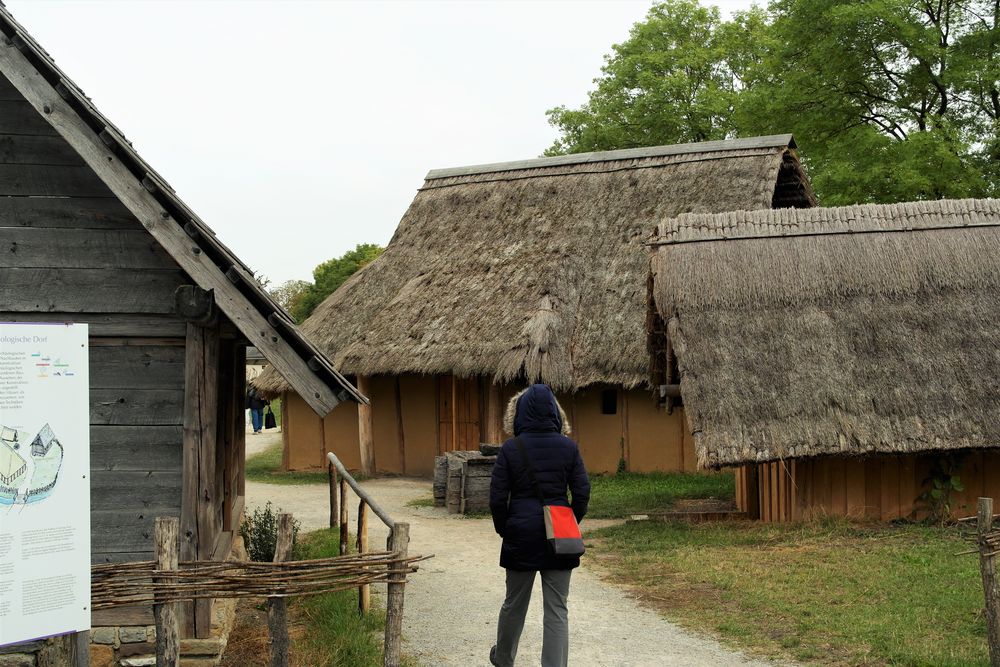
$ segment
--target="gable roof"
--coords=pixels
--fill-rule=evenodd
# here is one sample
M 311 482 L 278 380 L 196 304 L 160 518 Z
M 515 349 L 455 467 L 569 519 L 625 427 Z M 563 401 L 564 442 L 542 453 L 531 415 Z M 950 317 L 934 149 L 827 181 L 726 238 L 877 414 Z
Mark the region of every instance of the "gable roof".
M 330 296 L 301 327 L 346 372 L 364 375 L 406 373 L 485 375 L 502 382 L 520 378 L 545 382 L 562 391 L 601 382 L 633 388 L 645 382 L 647 361 L 645 331 L 649 250 L 642 244 L 661 219 L 689 211 L 767 208 L 773 205 L 813 205 L 814 198 L 794 152 L 791 134 L 751 139 L 576 155 L 430 171 L 384 253 Z M 275 373 L 266 373 L 254 383 L 268 393 L 288 388 Z
M 702 465 L 712 467 L 795 457 L 903 453 L 1000 446 L 1000 280 L 1000 200 L 947 201 L 682 216 L 661 224 L 653 264 L 655 303 L 675 354 L 686 415 Z
M 298 331 L 289 316 L 254 279 L 252 272 L 183 201 L 162 177 L 144 161 L 116 127 L 96 109 L 79 87 L 57 67 L 51 57 L 13 18 L 7 9 L 0 3 L 0 71 L 70 145 L 187 274 L 202 288 L 213 291 L 218 308 L 285 376 L 313 409 L 324 416 L 341 400 L 367 401 L 334 367 L 325 355 Z

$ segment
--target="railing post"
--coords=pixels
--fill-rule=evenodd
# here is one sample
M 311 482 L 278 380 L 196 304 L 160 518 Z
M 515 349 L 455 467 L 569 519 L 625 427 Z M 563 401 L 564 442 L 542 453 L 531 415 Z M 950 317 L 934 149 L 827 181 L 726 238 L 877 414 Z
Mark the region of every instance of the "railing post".
M 329 496 L 330 503 L 329 526 L 331 529 L 337 527 L 339 518 L 338 501 L 337 495 L 338 491 L 337 471 L 332 462 L 328 462 Z
M 368 531 L 367 508 L 366 502 L 362 499 L 359 500 L 358 515 L 357 548 L 359 555 L 366 553 L 368 550 Z M 370 608 L 370 584 L 362 584 L 359 588 L 359 611 L 362 615 L 367 614 Z
M 992 532 L 993 506 L 993 498 L 978 498 L 977 524 L 978 542 L 980 554 L 980 567 L 985 600 L 985 613 L 987 629 L 987 635 L 991 667 L 1000 667 L 1000 592 L 997 585 L 995 561 L 995 548 L 986 537 Z
M 407 567 L 405 563 L 399 562 L 393 568 L 388 580 L 387 589 L 385 638 L 383 667 L 399 667 L 400 661 L 403 612 L 404 600 L 404 591 Z M 407 557 L 409 538 L 409 523 L 395 523 L 388 540 L 388 550 L 394 553 L 395 559 L 402 560 Z
M 346 555 L 348 552 L 348 536 L 349 528 L 348 523 L 349 521 L 347 499 L 348 487 L 347 480 L 342 477 L 340 481 L 340 555 Z
M 156 631 L 155 643 L 157 667 L 178 667 L 180 658 L 179 629 L 176 603 L 153 603 Z M 179 529 L 179 519 L 175 517 L 156 517 L 154 527 L 154 537 L 156 553 L 156 566 L 159 571 L 174 571 L 178 569 L 179 549 L 178 541 Z M 166 577 L 159 581 L 170 581 Z
M 289 641 L 287 623 L 287 606 L 285 597 L 269 597 L 268 602 L 268 624 L 270 640 L 271 658 L 270 663 L 271 667 L 288 667 L 289 661 Z M 278 532 L 274 558 L 274 562 L 283 562 L 291 559 L 293 543 L 293 518 L 291 514 L 281 513 L 278 517 Z

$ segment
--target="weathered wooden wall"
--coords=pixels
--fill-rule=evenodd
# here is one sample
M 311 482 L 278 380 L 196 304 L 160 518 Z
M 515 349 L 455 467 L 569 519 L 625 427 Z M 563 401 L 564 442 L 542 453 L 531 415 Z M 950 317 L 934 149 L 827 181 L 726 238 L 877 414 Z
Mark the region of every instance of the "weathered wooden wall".
M 154 558 L 153 525 L 155 517 L 182 514 L 185 383 L 187 323 L 175 314 L 175 290 L 192 281 L 84 162 L 0 74 L 0 321 L 77 322 L 90 324 L 92 562 L 116 562 Z M 242 345 L 230 336 L 224 347 L 231 363 L 221 391 L 239 393 L 220 415 L 233 421 L 217 435 L 224 446 L 207 454 L 217 462 L 217 533 L 231 528 L 238 511 L 242 470 Z M 148 609 L 94 613 L 94 625 L 152 623 Z
M 826 457 L 744 466 L 736 470 L 738 508 L 753 514 L 753 502 L 758 502 L 760 520 L 772 522 L 796 521 L 832 516 L 881 521 L 922 517 L 926 507 L 917 499 L 924 490 L 936 455 L 915 455 L 860 457 Z M 1000 452 L 974 451 L 965 454 L 958 474 L 966 490 L 952 493 L 952 508 L 957 516 L 974 515 L 977 497 L 997 497 L 1000 493 Z M 756 487 L 752 478 L 756 471 Z

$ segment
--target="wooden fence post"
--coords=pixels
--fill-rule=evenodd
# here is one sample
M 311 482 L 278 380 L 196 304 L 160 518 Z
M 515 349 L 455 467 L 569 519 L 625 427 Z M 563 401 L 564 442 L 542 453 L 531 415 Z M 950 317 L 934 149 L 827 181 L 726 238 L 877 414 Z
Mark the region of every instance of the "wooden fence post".
M 89 667 L 90 663 L 90 631 L 82 631 L 84 632 L 71 633 L 67 637 L 69 651 L 70 663 L 73 667 Z
M 348 536 L 349 528 L 348 524 L 349 520 L 347 500 L 348 486 L 346 479 L 341 478 L 340 483 L 340 555 L 346 555 L 348 552 Z
M 339 519 L 338 501 L 337 497 L 338 491 L 337 471 L 333 463 L 328 463 L 329 494 L 330 500 L 329 528 L 334 528 L 338 525 Z
M 403 562 L 394 567 L 387 584 L 386 618 L 384 652 L 384 667 L 399 667 L 400 663 L 402 628 L 404 598 L 404 591 L 406 575 L 406 566 Z M 397 559 L 403 559 L 407 557 L 409 538 L 409 523 L 395 523 L 388 540 L 388 550 L 394 553 Z
M 977 524 L 978 540 L 980 555 L 980 567 L 985 600 L 985 612 L 987 628 L 987 635 L 990 657 L 990 663 L 992 667 L 1000 667 L 1000 592 L 997 585 L 994 548 L 987 541 L 986 537 L 992 531 L 993 507 L 993 498 L 978 498 Z
M 154 613 L 156 629 L 155 649 L 156 648 L 157 667 L 178 667 L 180 659 L 179 627 L 176 603 L 154 604 Z M 173 571 L 178 569 L 179 548 L 178 544 L 179 522 L 178 517 L 157 517 L 155 521 L 154 534 L 157 571 Z M 168 583 L 167 577 L 159 580 Z
M 289 642 L 287 622 L 287 606 L 285 597 L 269 597 L 268 602 L 268 622 L 271 650 L 271 667 L 288 667 L 289 661 Z M 278 517 L 278 531 L 274 558 L 274 562 L 283 562 L 291 559 L 293 543 L 293 518 L 291 514 L 281 513 Z
M 367 508 L 366 502 L 362 499 L 359 502 L 358 515 L 357 548 L 359 554 L 365 554 L 368 550 L 368 531 Z M 370 584 L 364 584 L 359 587 L 359 611 L 362 615 L 367 614 L 370 608 Z

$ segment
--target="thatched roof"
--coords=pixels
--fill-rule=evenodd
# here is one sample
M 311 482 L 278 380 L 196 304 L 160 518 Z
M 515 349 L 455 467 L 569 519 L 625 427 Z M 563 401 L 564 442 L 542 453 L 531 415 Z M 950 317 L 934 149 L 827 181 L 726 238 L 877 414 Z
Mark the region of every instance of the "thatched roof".
M 301 327 L 345 372 L 364 375 L 411 372 L 432 374 L 485 375 L 504 381 L 518 378 L 544 382 L 565 391 L 600 381 L 633 387 L 645 382 L 648 359 L 644 332 L 647 300 L 648 250 L 643 244 L 661 219 L 681 213 L 766 208 L 776 205 L 813 205 L 813 194 L 795 156 L 790 134 L 772 137 L 576 155 L 430 172 L 384 253 L 330 296 Z M 286 389 L 278 375 L 268 373 L 255 383 L 266 392 Z
M 658 249 L 653 259 L 654 299 L 674 351 L 687 418 L 703 467 L 818 455 L 879 454 L 1000 446 L 1000 200 L 965 200 L 819 209 L 681 216 L 660 225 Z

